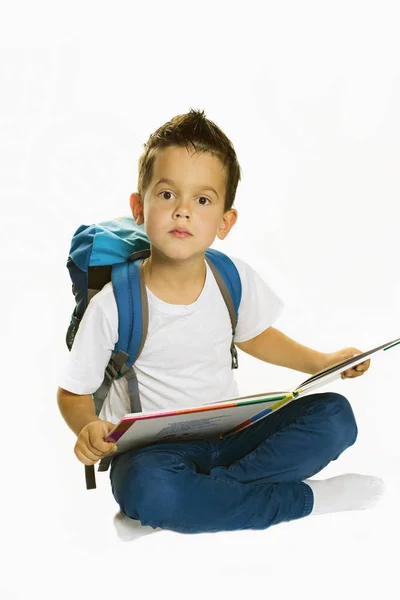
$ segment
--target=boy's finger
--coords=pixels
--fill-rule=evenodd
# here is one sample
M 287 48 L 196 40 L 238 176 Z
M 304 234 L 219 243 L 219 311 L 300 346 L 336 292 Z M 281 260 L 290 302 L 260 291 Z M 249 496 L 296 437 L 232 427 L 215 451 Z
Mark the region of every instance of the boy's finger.
M 88 442 L 86 442 L 85 446 L 90 453 L 99 458 L 101 458 L 104 454 L 104 453 L 93 446 Z
M 96 459 L 97 460 L 103 457 L 104 455 L 104 451 L 103 453 L 99 451 L 94 448 L 88 443 L 86 439 L 82 439 L 77 442 L 76 447 L 79 450 L 86 456 L 91 459 Z
M 90 452 L 87 448 L 81 449 L 75 448 L 75 453 L 78 459 L 84 464 L 89 466 L 94 464 L 100 460 L 100 457 L 97 456 Z
M 104 455 L 104 451 L 102 451 L 96 448 L 93 444 L 91 440 L 89 432 L 86 433 L 88 434 L 81 438 L 81 446 L 86 448 L 91 452 L 97 456 L 100 457 Z
M 114 442 L 105 442 L 101 432 L 91 432 L 88 429 L 88 440 L 90 445 L 93 449 L 93 451 L 97 451 L 103 454 L 109 452 L 110 448 L 114 446 Z
M 111 443 L 105 443 L 106 448 L 104 450 L 100 450 L 96 447 L 91 446 L 88 446 L 92 452 L 92 453 L 101 458 L 106 455 L 112 452 L 116 451 L 117 448 L 115 443 L 113 442 L 109 442 Z
M 116 450 L 116 445 L 114 444 L 109 448 L 107 452 L 101 452 L 97 451 L 83 442 L 79 443 L 81 444 L 76 445 L 75 450 L 79 452 L 83 456 L 90 460 L 92 464 L 98 461 L 106 455 Z

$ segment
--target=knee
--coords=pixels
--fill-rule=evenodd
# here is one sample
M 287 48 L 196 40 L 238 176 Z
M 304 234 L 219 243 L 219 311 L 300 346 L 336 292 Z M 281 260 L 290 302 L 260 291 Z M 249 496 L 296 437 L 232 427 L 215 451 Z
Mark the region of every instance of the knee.
M 358 433 L 358 429 L 354 413 L 350 404 L 347 398 L 340 394 L 331 392 L 332 393 L 325 393 L 326 397 L 323 401 L 326 415 L 328 417 L 329 427 L 333 434 L 333 436 L 344 449 L 354 444 L 357 438 Z
M 113 493 L 121 509 L 127 516 L 140 521 L 142 525 L 148 525 L 154 528 L 163 527 L 172 519 L 177 509 L 179 498 L 179 492 L 178 487 L 175 483 L 175 475 L 185 468 L 184 463 L 169 464 L 167 468 L 161 464 L 154 455 L 145 455 L 131 458 L 128 467 L 124 469 L 123 476 L 113 478 Z
M 131 501 L 131 509 L 144 527 L 146 526 L 174 529 L 179 525 L 179 521 L 181 514 L 181 500 L 183 491 L 176 478 L 161 478 L 156 475 L 146 473 L 143 471 L 135 474 L 132 479 L 131 484 L 131 488 L 126 497 L 127 507 Z

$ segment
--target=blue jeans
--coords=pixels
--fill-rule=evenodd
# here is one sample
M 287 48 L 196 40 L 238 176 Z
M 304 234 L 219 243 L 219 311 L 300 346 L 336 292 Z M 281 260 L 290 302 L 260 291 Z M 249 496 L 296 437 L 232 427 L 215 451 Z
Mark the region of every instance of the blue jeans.
M 302 481 L 316 474 L 356 441 L 358 431 L 353 411 L 347 399 L 340 394 L 327 392 L 300 397 L 253 425 L 226 438 L 212 437 L 200 441 L 160 442 L 116 456 L 112 461 L 110 476 L 113 494 L 122 512 L 145 525 L 186 533 L 212 532 L 245 529 L 265 529 L 275 524 L 305 517 L 311 513 L 314 502 L 313 491 Z

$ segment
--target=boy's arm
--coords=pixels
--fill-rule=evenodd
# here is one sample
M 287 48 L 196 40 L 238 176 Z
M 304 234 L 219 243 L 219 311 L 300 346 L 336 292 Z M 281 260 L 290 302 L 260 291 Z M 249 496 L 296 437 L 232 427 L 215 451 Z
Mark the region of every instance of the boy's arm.
M 97 415 L 96 416 L 94 402 L 92 395 L 78 395 L 59 387 L 57 393 L 57 400 L 59 409 L 65 421 L 72 431 L 78 436 L 82 429 L 89 423 L 95 421 L 101 421 Z
M 239 343 L 235 342 L 236 346 L 243 351 L 265 362 L 292 369 L 309 374 L 313 374 L 323 369 L 327 359 L 327 355 L 302 345 L 291 339 L 275 328 L 269 327 L 260 334 L 248 341 Z
M 95 413 L 94 401 L 91 395 L 77 395 L 62 388 L 58 388 L 57 397 L 59 409 L 64 419 L 68 425 L 77 436 L 77 440 L 74 448 L 74 452 L 78 459 L 84 464 L 88 466 L 94 464 L 103 457 L 116 450 L 116 446 L 114 442 L 105 442 L 105 437 L 114 427 L 113 423 L 100 419 Z

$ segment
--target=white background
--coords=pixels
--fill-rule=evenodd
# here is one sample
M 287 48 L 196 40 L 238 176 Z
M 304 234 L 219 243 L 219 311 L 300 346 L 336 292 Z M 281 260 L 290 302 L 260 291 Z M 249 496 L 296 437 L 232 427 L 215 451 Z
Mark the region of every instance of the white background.
M 73 455 L 74 436 L 61 418 L 56 404 L 57 372 L 66 353 L 65 336 L 74 304 L 66 262 L 72 235 L 78 227 L 129 213 L 129 195 L 137 189 L 137 161 L 149 136 L 160 125 L 191 108 L 201 109 L 232 139 L 243 173 L 235 203 L 240 218 L 226 240 L 213 246 L 247 260 L 285 300 L 285 309 L 275 326 L 300 343 L 327 353 L 350 346 L 366 350 L 400 336 L 398 248 L 400 129 L 400 53 L 398 2 L 373 1 L 187 2 L 171 0 L 165 3 L 12 2 L 2 12 L 0 31 L 1 108 L 0 115 L 1 278 L 2 288 L 2 460 L 0 589 L 2 598 L 73 598 L 161 596 L 168 598 L 243 597 L 349 598 L 355 594 L 395 598 L 398 590 L 397 541 L 399 533 L 400 482 L 398 348 L 379 354 L 363 377 L 326 386 L 350 398 L 360 431 L 356 444 L 314 478 L 319 479 L 353 471 L 383 477 L 388 488 L 382 502 L 372 510 L 309 517 L 262 530 L 189 535 L 138 529 L 124 542 L 112 523 L 118 508 L 112 497 L 107 474 L 97 474 L 98 490 L 86 492 L 83 467 Z M 308 375 L 267 364 L 239 352 L 238 381 L 242 395 L 295 386 Z

